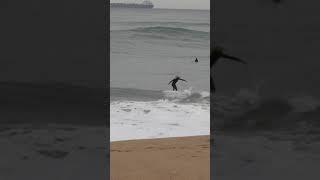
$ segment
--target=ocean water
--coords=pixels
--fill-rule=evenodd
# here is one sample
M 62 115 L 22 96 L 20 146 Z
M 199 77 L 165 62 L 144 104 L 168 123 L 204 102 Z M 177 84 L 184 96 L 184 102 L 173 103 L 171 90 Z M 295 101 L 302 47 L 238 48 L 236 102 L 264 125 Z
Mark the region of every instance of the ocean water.
M 277 5 L 267 1 L 237 1 L 229 0 L 216 2 L 215 42 L 224 48 L 227 53 L 241 58 L 247 61 L 248 65 L 244 65 L 222 60 L 215 66 L 215 84 L 218 92 L 214 96 L 211 105 L 215 118 L 213 127 L 247 132 L 255 132 L 255 130 L 286 130 L 319 132 L 319 128 L 320 96 L 320 68 L 318 48 L 320 43 L 319 29 L 320 25 L 319 20 L 320 14 L 316 7 L 318 2 L 314 0 L 303 3 L 297 0 L 285 1 L 281 4 Z M 232 12 L 233 16 L 228 13 Z
M 210 119 L 209 70 L 210 40 L 210 11 L 202 10 L 181 10 L 159 9 L 125 9 L 111 8 L 110 28 L 111 48 L 110 73 L 111 99 L 111 137 L 111 141 L 121 140 L 200 135 L 209 135 Z M 172 88 L 168 83 L 177 75 L 189 82 L 179 81 L 177 84 L 179 91 L 173 93 Z M 200 62 L 194 63 L 196 56 Z
M 158 9 L 117 9 L 111 8 L 110 29 L 111 46 L 110 75 L 110 87 L 142 89 L 147 90 L 166 90 L 170 89 L 168 83 L 175 75 L 179 75 L 188 81 L 188 83 L 179 83 L 177 88 L 183 89 L 187 89 L 191 87 L 198 91 L 209 91 L 209 69 L 210 23 L 209 11 L 201 10 L 180 10 Z M 194 63 L 195 56 L 199 58 L 199 63 Z

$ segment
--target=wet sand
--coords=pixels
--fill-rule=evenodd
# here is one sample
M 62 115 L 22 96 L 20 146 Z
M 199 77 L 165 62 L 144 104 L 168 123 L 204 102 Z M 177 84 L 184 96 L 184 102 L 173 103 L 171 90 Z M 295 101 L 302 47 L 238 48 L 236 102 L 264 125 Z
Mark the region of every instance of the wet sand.
M 112 142 L 110 148 L 111 180 L 191 180 L 209 180 L 210 174 L 210 145 L 209 136 L 197 136 L 193 137 L 170 138 L 158 139 L 136 140 Z

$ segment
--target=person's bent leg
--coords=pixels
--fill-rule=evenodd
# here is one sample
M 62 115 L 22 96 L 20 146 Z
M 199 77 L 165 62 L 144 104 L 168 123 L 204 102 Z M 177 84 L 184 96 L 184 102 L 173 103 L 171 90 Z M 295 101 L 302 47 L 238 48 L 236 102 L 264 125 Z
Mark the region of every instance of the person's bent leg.
M 173 86 L 174 91 L 177 91 L 177 88 L 175 84 Z

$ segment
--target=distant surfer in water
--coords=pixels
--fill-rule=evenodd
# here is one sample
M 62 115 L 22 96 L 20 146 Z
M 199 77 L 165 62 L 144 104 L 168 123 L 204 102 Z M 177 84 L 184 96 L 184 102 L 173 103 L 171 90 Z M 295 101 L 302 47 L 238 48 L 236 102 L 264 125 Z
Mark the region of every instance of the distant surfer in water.
M 173 88 L 173 91 L 178 91 L 176 84 L 179 80 L 187 82 L 187 81 L 183 79 L 178 76 L 175 77 L 175 78 L 168 83 L 169 86 L 170 82 Z
M 236 57 L 231 56 L 226 54 L 223 52 L 223 48 L 218 46 L 216 46 L 211 53 L 210 62 L 210 69 L 215 65 L 220 58 L 223 58 L 231 60 L 245 64 L 247 64 L 246 62 Z M 215 88 L 214 82 L 212 77 L 210 77 L 210 81 L 211 85 L 210 90 L 211 88 L 211 92 L 215 92 L 216 89 Z
M 195 63 L 198 63 L 198 60 L 196 56 Z

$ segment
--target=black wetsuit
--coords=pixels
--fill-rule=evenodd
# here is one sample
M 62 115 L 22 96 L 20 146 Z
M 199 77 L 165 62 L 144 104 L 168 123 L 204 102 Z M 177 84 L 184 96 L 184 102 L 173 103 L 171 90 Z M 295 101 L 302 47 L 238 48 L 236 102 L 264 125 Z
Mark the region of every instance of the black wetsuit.
M 181 77 L 177 77 L 175 78 L 169 82 L 170 83 L 168 84 L 173 83 L 171 84 L 173 88 L 173 91 L 177 91 L 178 90 L 176 84 L 179 80 L 185 81 L 186 83 L 186 80 L 179 78 Z
M 198 63 L 198 59 L 196 57 L 195 62 Z
M 238 58 L 231 56 L 228 55 L 223 53 L 223 49 L 219 47 L 215 47 L 217 48 L 214 48 L 211 54 L 210 61 L 210 69 L 212 69 L 212 68 L 217 62 L 220 58 L 225 58 L 231 60 L 233 60 L 241 63 L 246 64 L 246 62 Z M 210 88 L 211 92 L 215 92 L 215 86 L 212 76 L 210 76 Z M 211 72 L 214 73 L 213 69 Z

